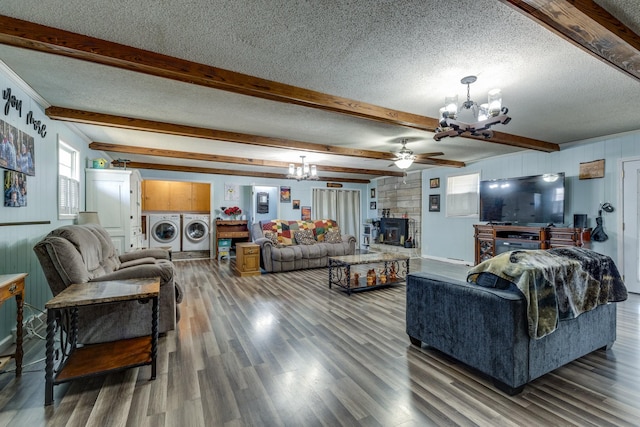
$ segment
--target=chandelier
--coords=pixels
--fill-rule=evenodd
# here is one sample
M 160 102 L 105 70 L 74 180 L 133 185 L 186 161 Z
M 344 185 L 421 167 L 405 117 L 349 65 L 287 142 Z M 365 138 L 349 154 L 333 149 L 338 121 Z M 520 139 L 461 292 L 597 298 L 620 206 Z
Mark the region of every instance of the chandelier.
M 406 148 L 407 139 L 404 139 L 401 141 L 402 147 L 396 154 L 396 158 L 393 160 L 396 166 L 401 169 L 406 169 L 410 167 L 413 162 L 417 157 L 412 151 Z
M 461 79 L 461 83 L 467 85 L 467 100 L 460 105 L 460 110 L 470 110 L 477 121 L 474 123 L 465 123 L 457 120 L 458 116 L 458 95 L 445 97 L 445 106 L 440 109 L 440 118 L 439 125 L 434 136 L 434 140 L 438 141 L 445 137 L 456 137 L 467 131 L 474 136 L 483 136 L 485 139 L 493 137 L 493 132 L 490 127 L 501 122 L 505 126 L 512 119 L 507 115 L 508 109 L 502 106 L 502 95 L 500 89 L 494 89 L 488 92 L 488 102 L 480 105 L 470 99 L 470 84 L 477 80 L 477 76 L 468 76 Z
M 302 180 L 315 180 L 319 179 L 317 173 L 317 169 L 316 165 L 310 165 L 305 162 L 305 156 L 301 156 L 301 165 L 296 166 L 294 163 L 289 164 L 287 178 L 291 179 Z

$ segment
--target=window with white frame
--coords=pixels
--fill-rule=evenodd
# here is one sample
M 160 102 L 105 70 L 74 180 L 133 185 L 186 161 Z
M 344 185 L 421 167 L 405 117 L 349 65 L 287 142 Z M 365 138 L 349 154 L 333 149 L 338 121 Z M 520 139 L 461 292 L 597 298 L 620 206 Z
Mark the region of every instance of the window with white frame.
M 79 164 L 79 152 L 59 139 L 58 144 L 58 209 L 59 219 L 65 219 L 74 218 L 78 215 L 80 199 Z
M 470 217 L 478 215 L 479 205 L 479 187 L 480 173 L 474 173 L 465 175 L 451 176 L 447 178 L 446 199 L 446 217 Z

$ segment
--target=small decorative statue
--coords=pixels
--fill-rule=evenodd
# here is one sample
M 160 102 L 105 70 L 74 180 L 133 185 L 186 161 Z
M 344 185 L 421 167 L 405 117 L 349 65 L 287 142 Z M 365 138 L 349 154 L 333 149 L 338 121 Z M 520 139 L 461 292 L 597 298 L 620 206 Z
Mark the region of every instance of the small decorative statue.
M 370 269 L 367 273 L 367 286 L 372 286 L 376 284 L 376 274 L 374 269 Z
M 390 280 L 392 282 L 397 280 L 395 264 L 391 264 L 391 266 L 389 274 L 389 282 Z

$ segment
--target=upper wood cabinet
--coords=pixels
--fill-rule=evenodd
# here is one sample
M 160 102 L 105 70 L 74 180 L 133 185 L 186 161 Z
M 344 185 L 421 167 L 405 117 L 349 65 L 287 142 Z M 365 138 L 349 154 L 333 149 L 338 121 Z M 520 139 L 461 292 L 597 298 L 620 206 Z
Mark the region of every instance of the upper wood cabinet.
M 143 211 L 187 212 L 195 212 L 210 213 L 210 184 L 174 181 L 144 180 L 142 184 L 142 191 Z
M 191 192 L 191 201 L 192 211 L 197 212 L 205 212 L 209 213 L 211 208 L 210 195 L 210 184 L 196 183 L 192 183 Z

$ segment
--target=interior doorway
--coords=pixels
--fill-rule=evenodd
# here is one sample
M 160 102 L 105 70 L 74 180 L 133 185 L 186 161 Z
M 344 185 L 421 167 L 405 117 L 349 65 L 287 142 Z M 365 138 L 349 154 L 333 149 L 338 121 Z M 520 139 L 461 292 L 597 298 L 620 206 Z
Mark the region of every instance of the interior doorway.
M 640 184 L 640 159 L 636 159 L 622 162 L 622 171 L 623 175 L 622 186 L 622 245 L 622 261 L 623 265 L 621 273 L 623 274 L 626 287 L 631 292 L 640 293 Z

